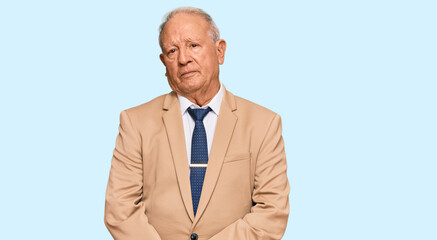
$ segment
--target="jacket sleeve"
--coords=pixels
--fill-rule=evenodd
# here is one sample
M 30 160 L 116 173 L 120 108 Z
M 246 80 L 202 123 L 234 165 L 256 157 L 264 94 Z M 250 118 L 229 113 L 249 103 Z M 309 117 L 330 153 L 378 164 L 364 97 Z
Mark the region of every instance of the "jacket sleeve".
M 287 166 L 283 140 L 282 135 L 282 127 L 279 115 L 275 115 L 271 122 L 260 148 L 257 160 L 254 181 L 254 187 L 252 195 L 253 206 L 250 213 L 246 214 L 242 219 L 239 219 L 209 239 L 212 240 L 225 240 L 229 239 L 238 240 L 266 240 L 281 239 L 285 231 L 287 223 L 289 211 L 289 185 L 287 177 Z
M 116 145 L 113 154 L 110 173 L 106 193 L 105 210 L 104 223 L 115 240 L 131 240 L 148 239 L 155 240 L 160 238 L 157 232 L 153 226 L 149 224 L 148 219 L 145 213 L 145 206 L 142 200 L 142 180 L 142 164 L 141 141 L 139 133 L 134 127 L 126 111 L 122 111 L 120 115 L 119 133 L 116 139 Z

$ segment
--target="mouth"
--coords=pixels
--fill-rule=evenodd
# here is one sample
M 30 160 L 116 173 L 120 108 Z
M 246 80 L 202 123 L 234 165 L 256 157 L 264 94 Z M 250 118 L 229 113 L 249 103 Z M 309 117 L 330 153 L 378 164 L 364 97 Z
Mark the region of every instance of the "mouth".
M 187 71 L 189 72 L 185 72 L 180 75 L 181 78 L 185 78 L 193 76 L 196 72 L 197 71 Z

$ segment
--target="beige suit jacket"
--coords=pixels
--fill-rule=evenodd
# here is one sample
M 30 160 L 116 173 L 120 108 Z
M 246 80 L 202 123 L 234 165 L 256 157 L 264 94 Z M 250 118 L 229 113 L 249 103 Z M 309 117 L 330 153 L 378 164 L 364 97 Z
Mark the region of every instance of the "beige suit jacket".
M 191 233 L 196 233 L 200 240 L 279 239 L 283 236 L 287 222 L 289 210 L 289 185 L 286 172 L 287 168 L 280 117 L 271 111 L 244 99 L 237 97 L 225 90 L 213 141 L 200 200 L 196 216 L 193 213 L 189 173 L 182 118 L 177 95 L 173 92 L 159 97 L 147 103 L 121 112 L 119 130 L 114 151 L 106 195 L 105 214 L 105 224 L 115 240 L 181 240 L 190 239 Z

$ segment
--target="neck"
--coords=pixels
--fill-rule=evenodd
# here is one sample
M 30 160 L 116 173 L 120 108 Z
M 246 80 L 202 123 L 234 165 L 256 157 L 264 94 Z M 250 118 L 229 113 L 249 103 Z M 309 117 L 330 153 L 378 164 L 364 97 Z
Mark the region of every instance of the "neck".
M 220 89 L 220 82 L 215 83 L 217 84 L 212 85 L 207 89 L 203 91 L 200 91 L 202 90 L 189 94 L 180 94 L 183 96 L 187 98 L 187 99 L 201 107 L 202 107 L 209 103 L 214 97 L 218 92 Z

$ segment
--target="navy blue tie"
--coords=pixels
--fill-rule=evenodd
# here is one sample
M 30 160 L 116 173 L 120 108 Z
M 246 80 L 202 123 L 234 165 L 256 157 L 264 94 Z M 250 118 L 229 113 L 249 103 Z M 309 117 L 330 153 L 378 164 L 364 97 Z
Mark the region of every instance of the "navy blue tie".
M 208 161 L 208 151 L 207 138 L 203 121 L 204 118 L 212 109 L 208 107 L 207 109 L 194 109 L 188 108 L 189 113 L 195 122 L 195 127 L 193 133 L 191 147 L 191 157 L 190 178 L 192 199 L 193 205 L 194 215 L 196 215 L 197 210 L 203 185 L 206 169 L 206 165 Z M 199 164 L 206 164 L 203 166 Z

